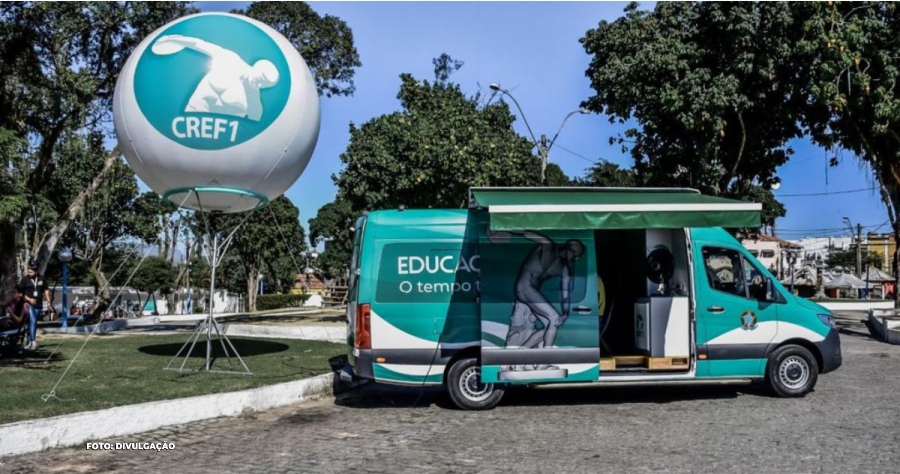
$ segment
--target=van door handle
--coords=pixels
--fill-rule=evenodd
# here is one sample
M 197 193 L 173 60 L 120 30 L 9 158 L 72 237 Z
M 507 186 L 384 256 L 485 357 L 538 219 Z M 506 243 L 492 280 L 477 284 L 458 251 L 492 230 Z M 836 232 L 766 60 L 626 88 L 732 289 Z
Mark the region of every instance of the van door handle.
M 575 308 L 575 312 L 581 314 L 589 314 L 592 312 L 591 311 L 590 307 L 584 306 L 579 306 Z
M 719 306 L 712 306 L 706 309 L 712 313 L 720 313 L 724 312 L 724 308 Z

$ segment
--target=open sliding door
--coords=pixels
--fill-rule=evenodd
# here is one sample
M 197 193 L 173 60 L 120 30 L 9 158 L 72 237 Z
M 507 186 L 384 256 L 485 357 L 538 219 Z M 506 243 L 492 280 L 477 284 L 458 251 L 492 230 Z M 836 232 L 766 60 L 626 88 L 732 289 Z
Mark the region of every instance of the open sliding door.
M 525 230 L 493 232 L 489 231 L 479 239 L 482 343 L 482 380 L 487 383 L 595 381 L 599 378 L 599 329 L 596 263 L 592 231 L 578 230 L 539 232 Z

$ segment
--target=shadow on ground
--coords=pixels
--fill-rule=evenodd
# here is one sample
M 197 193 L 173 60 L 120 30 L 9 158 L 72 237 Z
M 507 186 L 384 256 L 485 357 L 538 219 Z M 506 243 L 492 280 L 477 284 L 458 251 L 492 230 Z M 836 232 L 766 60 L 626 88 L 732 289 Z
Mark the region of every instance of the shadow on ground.
M 289 345 L 272 341 L 228 338 L 234 348 L 241 357 L 245 357 L 283 352 L 289 350 Z M 187 348 L 184 343 L 171 343 L 142 346 L 137 350 L 148 355 L 173 357 L 181 351 L 180 356 L 185 357 L 190 346 L 189 339 Z M 197 340 L 196 344 L 191 352 L 190 357 L 195 358 L 205 358 L 207 347 L 205 335 L 201 335 Z M 229 346 L 224 340 L 215 337 L 211 340 L 212 346 L 212 357 L 221 358 L 226 356 L 222 345 Z M 229 354 L 233 356 L 232 348 L 228 347 Z
M 662 404 L 686 401 L 699 401 L 713 399 L 734 399 L 744 395 L 764 397 L 771 396 L 761 382 L 744 385 L 707 385 L 608 387 L 594 386 L 574 387 L 549 387 L 530 388 L 523 386 L 509 388 L 498 407 L 511 406 L 593 405 L 642 404 Z M 443 389 L 436 387 L 398 387 L 371 382 L 362 386 L 337 395 L 335 399 L 335 405 L 360 409 L 383 408 L 425 408 L 432 405 L 447 409 L 457 409 Z
M 29 350 L 11 349 L 0 358 L 0 367 L 16 367 L 28 369 L 46 370 L 50 370 L 54 367 L 53 363 L 62 361 L 66 359 L 57 351 L 58 344 L 49 344 L 39 346 L 38 350 Z

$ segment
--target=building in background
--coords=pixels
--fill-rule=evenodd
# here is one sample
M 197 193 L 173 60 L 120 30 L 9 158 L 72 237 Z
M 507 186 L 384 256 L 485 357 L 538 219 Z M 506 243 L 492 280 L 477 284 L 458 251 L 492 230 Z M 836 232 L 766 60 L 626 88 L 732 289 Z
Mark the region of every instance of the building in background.
M 780 280 L 790 275 L 790 271 L 792 263 L 796 271 L 801 260 L 803 247 L 799 244 L 784 240 L 777 237 L 763 234 L 759 234 L 754 236 L 741 239 L 742 244 L 754 257 Z
M 893 265 L 894 255 L 896 248 L 896 243 L 892 234 L 888 233 L 879 234 L 869 233 L 866 238 L 861 247 L 863 251 L 868 251 L 880 255 L 882 259 L 882 265 L 880 270 L 889 274 L 893 274 Z

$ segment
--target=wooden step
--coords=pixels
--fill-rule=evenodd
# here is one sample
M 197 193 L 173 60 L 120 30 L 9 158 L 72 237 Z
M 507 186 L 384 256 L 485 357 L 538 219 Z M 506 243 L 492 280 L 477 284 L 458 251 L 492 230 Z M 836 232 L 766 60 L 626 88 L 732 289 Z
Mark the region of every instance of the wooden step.
M 675 370 L 688 369 L 689 365 L 689 357 L 650 357 L 648 361 L 648 370 Z
M 615 358 L 601 358 L 599 362 L 600 367 L 600 371 L 616 371 L 616 362 Z
M 647 361 L 646 363 L 647 357 L 638 355 L 639 356 L 614 356 L 615 364 L 616 367 L 646 367 Z

